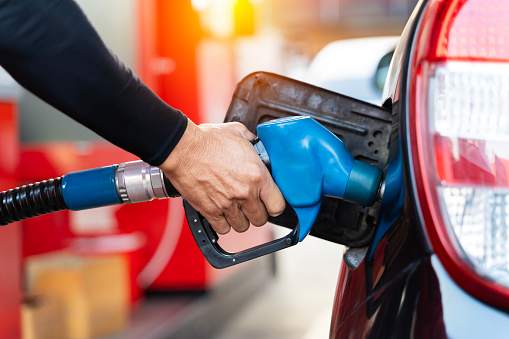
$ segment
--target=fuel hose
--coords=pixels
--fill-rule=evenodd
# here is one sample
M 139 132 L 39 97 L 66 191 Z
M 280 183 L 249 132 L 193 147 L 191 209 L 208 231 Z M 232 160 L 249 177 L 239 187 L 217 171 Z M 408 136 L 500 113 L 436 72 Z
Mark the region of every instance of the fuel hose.
M 125 203 L 129 204 L 159 199 L 163 199 L 181 196 L 178 192 L 160 169 L 141 161 L 134 161 L 115 165 L 69 173 L 61 177 L 23 186 L 0 193 L 0 225 L 3 226 L 18 221 L 38 216 L 63 210 L 81 210 Z

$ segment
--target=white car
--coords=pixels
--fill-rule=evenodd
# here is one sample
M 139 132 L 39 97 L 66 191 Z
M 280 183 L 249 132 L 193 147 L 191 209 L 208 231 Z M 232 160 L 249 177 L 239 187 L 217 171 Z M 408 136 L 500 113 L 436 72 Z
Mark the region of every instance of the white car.
M 305 74 L 303 81 L 326 89 L 378 105 L 381 105 L 382 90 L 393 52 L 399 40 L 399 36 L 388 36 L 386 37 L 376 37 L 352 39 L 335 41 L 328 44 L 315 56 Z

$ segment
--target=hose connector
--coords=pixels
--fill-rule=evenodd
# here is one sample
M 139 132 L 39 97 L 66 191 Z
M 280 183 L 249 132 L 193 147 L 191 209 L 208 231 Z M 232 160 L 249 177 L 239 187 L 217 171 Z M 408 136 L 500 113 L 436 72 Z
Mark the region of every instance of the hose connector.
M 123 202 L 128 204 L 149 201 L 156 199 L 165 199 L 170 197 L 166 189 L 165 182 L 165 177 L 163 173 L 158 167 L 152 166 L 142 161 L 134 161 L 119 164 L 115 173 L 115 183 L 119 197 Z

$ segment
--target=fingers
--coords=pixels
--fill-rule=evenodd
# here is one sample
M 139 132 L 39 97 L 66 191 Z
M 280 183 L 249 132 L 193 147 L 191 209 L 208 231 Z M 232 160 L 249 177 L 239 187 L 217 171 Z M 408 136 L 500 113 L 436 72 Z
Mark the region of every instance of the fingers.
M 268 214 L 265 206 L 261 200 L 256 199 L 249 204 L 245 204 L 241 206 L 241 210 L 248 220 L 255 226 L 263 226 L 267 222 L 268 218 Z
M 260 197 L 264 204 L 269 215 L 273 217 L 280 215 L 285 209 L 286 203 L 284 197 L 275 183 L 267 172 L 268 178 L 265 178 L 265 184 L 260 192 Z
M 255 201 L 252 205 L 257 207 L 254 208 L 249 206 L 243 206 L 244 212 L 253 225 L 259 226 L 265 224 L 267 220 L 267 213 L 272 216 L 278 216 L 284 211 L 286 204 L 285 200 L 279 189 L 273 180 L 268 171 L 264 170 L 264 176 L 261 181 L 262 183 L 262 188 L 260 192 L 260 197 L 263 203 L 257 199 L 258 205 Z M 250 141 L 254 140 L 257 137 L 247 129 L 243 124 L 237 123 L 231 123 L 231 127 L 237 131 L 246 139 Z
M 250 223 L 248 219 L 243 212 L 238 204 L 234 204 L 234 205 L 225 215 L 225 217 L 231 227 L 237 232 L 241 233 L 247 231 L 250 225 Z
M 238 201 L 233 200 L 226 204 L 220 204 L 208 212 L 210 213 L 202 212 L 203 216 L 208 220 L 212 228 L 219 234 L 223 235 L 229 233 L 232 227 L 237 232 L 241 233 L 247 231 L 250 225 L 250 222 L 242 210 Z
M 241 207 L 237 204 L 235 204 L 223 215 L 214 219 L 213 221 L 209 219 L 209 221 L 216 232 L 223 235 L 228 233 L 231 228 L 240 233 L 247 231 L 252 223 L 255 226 L 262 226 L 268 221 L 268 215 L 264 205 L 259 199 L 256 203 L 247 204 Z
M 224 216 L 224 215 L 213 217 L 205 215 L 204 214 L 205 217 L 209 222 L 214 230 L 219 234 L 223 235 L 229 233 L 231 227 L 230 225 Z

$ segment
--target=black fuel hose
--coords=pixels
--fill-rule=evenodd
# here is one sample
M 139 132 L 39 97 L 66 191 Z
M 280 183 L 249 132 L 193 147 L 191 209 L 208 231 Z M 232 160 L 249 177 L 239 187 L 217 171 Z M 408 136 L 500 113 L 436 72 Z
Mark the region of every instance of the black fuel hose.
M 62 177 L 54 179 L 46 180 L 32 184 L 27 185 L 6 191 L 0 193 L 0 226 L 2 226 L 18 221 L 41 215 L 59 211 L 67 209 L 63 196 L 61 187 Z

